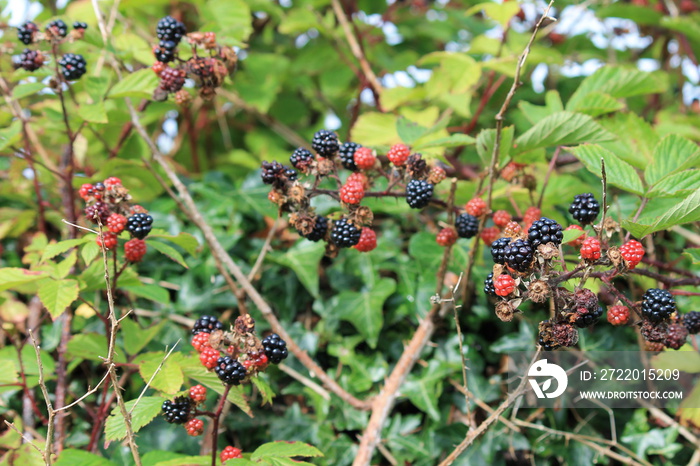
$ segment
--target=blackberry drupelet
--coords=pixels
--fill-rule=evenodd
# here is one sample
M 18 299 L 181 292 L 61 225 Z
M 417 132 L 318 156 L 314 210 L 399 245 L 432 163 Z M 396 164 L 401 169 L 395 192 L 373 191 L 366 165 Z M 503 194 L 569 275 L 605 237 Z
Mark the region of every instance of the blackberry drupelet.
M 356 150 L 362 147 L 361 145 L 353 142 L 344 142 L 340 147 L 338 151 L 338 155 L 344 168 L 354 171 L 358 170 L 354 160 L 354 155 Z
M 185 424 L 190 419 L 191 413 L 192 401 L 190 398 L 181 396 L 182 397 L 177 397 L 173 400 L 165 400 L 162 405 L 162 413 L 168 423 L 181 424 Z
M 500 238 L 493 242 L 491 246 L 491 253 L 493 260 L 496 264 L 504 265 L 506 261 L 505 251 L 512 239 L 508 237 L 503 237 L 505 238 Z
M 489 296 L 496 296 L 494 284 L 493 279 L 493 273 L 489 273 L 484 281 L 484 293 Z
M 504 248 L 504 252 L 506 264 L 513 269 L 520 272 L 526 272 L 531 267 L 533 260 L 533 248 L 528 240 L 517 239 Z
M 359 242 L 361 235 L 361 230 L 344 218 L 335 221 L 331 234 L 331 241 L 340 248 L 348 248 L 354 246 Z
M 308 165 L 314 158 L 313 154 L 309 151 L 302 147 L 298 147 L 293 153 L 290 157 L 290 162 L 293 167 L 298 169 L 302 169 Z
M 479 219 L 467 213 L 463 213 L 458 216 L 455 220 L 455 227 L 457 231 L 458 236 L 462 238 L 472 238 L 477 234 L 479 225 Z
M 150 215 L 143 213 L 138 213 L 131 216 L 127 219 L 127 223 L 125 228 L 131 235 L 133 237 L 140 239 L 144 239 L 150 232 L 152 228 L 153 219 Z
M 77 22 L 77 21 L 73 23 L 73 28 L 76 29 L 82 29 L 84 30 L 88 28 L 88 27 L 87 23 L 81 22 Z
M 643 296 L 642 301 L 642 315 L 649 320 L 653 322 L 659 322 L 667 319 L 676 309 L 675 301 L 672 295 L 668 290 L 654 289 L 648 289 Z
M 542 216 L 540 219 L 532 223 L 532 224 L 528 231 L 528 238 L 533 248 L 537 248 L 541 244 L 546 244 L 551 242 L 557 245 L 561 244 L 563 237 L 562 227 L 556 221 Z
M 34 36 L 37 31 L 38 33 L 38 28 L 36 24 L 30 21 L 23 24 L 17 28 L 18 38 L 22 43 L 26 45 L 30 45 L 33 41 Z
M 53 35 L 61 37 L 61 38 L 66 37 L 68 29 L 67 26 L 63 20 L 58 19 L 51 22 L 47 25 L 46 30 L 50 30 Z
M 215 371 L 219 379 L 227 385 L 239 385 L 241 381 L 246 377 L 247 371 L 245 367 L 238 361 L 229 356 L 225 356 L 218 359 Z
M 584 194 L 575 195 L 573 203 L 569 206 L 569 211 L 576 220 L 583 225 L 593 223 L 597 217 L 600 211 L 600 205 L 593 195 L 592 193 L 584 193 Z
M 301 236 L 311 241 L 316 242 L 324 238 L 328 229 L 328 221 L 326 217 L 320 216 L 316 216 L 314 226 L 311 232 L 306 235 L 301 234 Z
M 298 176 L 297 172 L 293 169 L 286 167 L 285 166 L 284 175 L 288 180 L 293 181 L 297 180 Z
M 102 225 L 106 225 L 108 219 L 111 214 L 110 210 L 108 205 L 102 202 L 98 202 L 86 207 L 84 212 L 87 219 L 96 224 L 98 223 L 97 219 L 99 219 Z
M 312 140 L 312 148 L 320 155 L 327 158 L 333 156 L 339 149 L 339 144 L 337 135 L 333 132 L 328 130 L 323 129 L 316 132 Z
M 428 205 L 433 194 L 434 186 L 426 181 L 423 180 L 411 179 L 406 188 L 406 201 L 411 208 L 420 209 Z
M 288 356 L 288 352 L 285 341 L 280 338 L 279 335 L 273 333 L 262 340 L 262 344 L 269 361 L 275 364 L 278 364 Z
M 17 60 L 14 65 L 17 68 L 21 68 L 27 71 L 32 72 L 40 68 L 43 64 L 44 60 L 44 56 L 39 51 L 31 50 L 27 48 L 16 58 Z
M 182 38 L 186 33 L 186 29 L 183 23 L 174 19 L 170 16 L 167 16 L 160 19 L 157 25 L 156 32 L 158 39 L 179 43 Z
M 223 325 L 216 317 L 208 315 L 204 315 L 195 321 L 192 330 L 192 334 L 205 333 L 210 333 L 216 330 L 223 330 Z
M 69 53 L 63 56 L 59 62 L 62 69 L 62 73 L 65 79 L 70 80 L 76 80 L 83 76 L 86 72 L 86 62 L 82 55 Z
M 696 311 L 691 311 L 683 316 L 683 323 L 688 330 L 690 334 L 695 334 L 700 333 L 700 312 Z

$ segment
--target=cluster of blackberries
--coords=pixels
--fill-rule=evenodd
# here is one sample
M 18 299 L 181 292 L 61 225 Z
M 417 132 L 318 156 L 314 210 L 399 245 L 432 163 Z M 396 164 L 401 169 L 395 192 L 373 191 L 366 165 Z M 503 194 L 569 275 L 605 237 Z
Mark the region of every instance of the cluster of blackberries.
M 173 400 L 165 400 L 162 405 L 162 412 L 167 422 L 177 424 L 184 424 L 191 419 L 193 405 L 192 400 L 188 397 L 177 397 Z
M 30 21 L 26 22 L 17 28 L 18 40 L 24 44 L 29 45 L 42 39 L 54 41 L 58 41 L 64 38 L 68 35 L 68 27 L 64 21 L 60 19 L 52 20 L 46 27 L 44 34 L 40 33 L 38 26 L 34 23 Z M 81 55 L 69 53 L 63 56 L 59 62 L 62 76 L 67 80 L 75 80 L 80 78 L 86 71 L 86 62 Z M 14 57 L 14 67 L 23 69 L 32 72 L 37 70 L 43 65 L 45 58 L 43 54 L 39 51 L 35 51 L 27 48 L 19 55 Z M 82 38 L 87 27 L 87 23 L 75 22 L 73 26 L 73 38 Z
M 143 239 L 150 233 L 152 228 L 153 218 L 146 213 L 135 213 L 127 219 L 126 229 L 134 238 Z
M 186 29 L 183 23 L 176 20 L 169 15 L 159 20 L 156 30 L 157 37 L 160 41 L 158 45 L 152 50 L 155 56 L 157 61 L 164 63 L 172 62 L 175 58 L 175 54 L 180 41 L 186 33 Z
M 85 74 L 87 70 L 86 68 L 87 64 L 82 55 L 69 53 L 63 56 L 59 62 L 62 72 L 63 77 L 67 80 L 77 80 Z
M 217 330 L 223 330 L 223 325 L 216 317 L 208 315 L 204 315 L 195 321 L 192 330 L 192 334 L 196 335 L 200 333 L 211 333 Z
M 35 71 L 40 68 L 43 64 L 45 59 L 44 55 L 39 51 L 37 51 L 26 48 L 19 56 L 15 56 L 13 64 L 15 68 L 21 68 L 27 71 L 31 72 Z

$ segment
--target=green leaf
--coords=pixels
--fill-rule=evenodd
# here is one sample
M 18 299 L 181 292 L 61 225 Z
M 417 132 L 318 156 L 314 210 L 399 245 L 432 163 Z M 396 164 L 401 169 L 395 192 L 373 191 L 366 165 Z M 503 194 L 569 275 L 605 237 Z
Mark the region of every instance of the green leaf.
M 224 388 L 221 382 L 214 373 L 207 372 L 200 362 L 198 356 L 195 355 L 188 358 L 183 358 L 180 362 L 180 366 L 185 376 L 189 377 L 200 383 L 210 389 L 219 394 L 223 394 Z M 227 400 L 236 406 L 249 416 L 253 417 L 252 411 L 245 398 L 243 392 L 243 387 L 239 386 L 233 386 L 229 392 Z
M 695 426 L 700 425 L 700 401 L 700 384 L 695 384 L 695 385 L 690 394 L 683 399 L 679 406 L 677 414 L 682 425 L 691 425 Z
M 153 420 L 160 412 L 164 398 L 155 396 L 145 396 L 138 400 L 132 400 L 125 403 L 126 411 L 131 413 L 131 426 L 134 433 L 136 433 L 142 428 Z M 119 406 L 115 406 L 105 424 L 105 438 L 106 442 L 117 441 L 124 439 L 127 435 L 125 421 L 120 410 Z
M 471 16 L 483 10 L 486 15 L 499 23 L 504 29 L 510 21 L 520 10 L 520 6 L 518 2 L 514 2 L 494 3 L 488 2 L 486 3 L 481 3 L 469 8 L 465 14 Z
M 645 171 L 645 180 L 648 185 L 652 186 L 665 177 L 686 169 L 696 167 L 700 164 L 700 149 L 694 142 L 677 135 L 669 135 L 662 139 L 655 148 L 652 161 L 647 167 Z
M 294 271 L 300 281 L 313 297 L 319 298 L 319 263 L 325 252 L 325 247 L 323 243 L 318 243 L 304 240 L 299 242 L 291 248 L 285 253 L 280 255 L 276 254 L 271 255 L 270 259 L 279 264 L 288 267 Z
M 666 230 L 673 226 L 699 221 L 700 219 L 700 190 L 695 192 L 673 207 L 667 212 L 659 217 L 644 217 L 635 223 L 628 220 L 622 222 L 623 227 L 630 231 L 633 235 L 640 238 L 657 231 Z
M 615 137 L 587 115 L 565 111 L 553 114 L 536 123 L 532 128 L 517 138 L 514 147 L 515 153 L 521 153 L 540 148 L 553 147 L 561 145 L 576 145 L 586 142 L 591 143 L 611 140 Z
M 640 95 L 665 92 L 668 86 L 667 81 L 662 73 L 649 73 L 630 68 L 625 68 L 613 66 L 606 66 L 600 68 L 581 83 L 566 105 L 566 110 L 573 110 L 581 105 L 585 105 L 584 101 L 589 99 L 589 94 L 593 92 L 607 94 L 614 98 L 625 98 Z
M 369 346 L 374 349 L 376 347 L 378 339 L 383 323 L 383 307 L 384 303 L 389 296 L 395 292 L 396 284 L 394 280 L 387 278 L 382 278 L 371 289 L 361 292 L 344 291 L 340 293 L 337 298 L 338 303 L 334 312 L 341 319 L 351 322 L 361 335 L 365 337 Z
M 177 235 L 171 235 L 160 229 L 153 229 L 149 235 L 150 238 L 161 238 L 173 243 L 182 248 L 190 255 L 195 256 L 200 245 L 197 239 L 189 233 L 181 232 Z
M 22 136 L 22 124 L 18 119 L 14 121 L 8 127 L 0 130 L 0 150 L 4 150 L 8 147 L 19 142 Z
M 399 117 L 396 122 L 396 129 L 401 141 L 408 145 L 412 145 L 417 140 L 427 133 L 429 129 L 407 119 L 403 117 Z
M 523 100 L 518 103 L 518 107 L 530 123 L 534 124 L 547 117 L 555 113 L 565 110 L 559 94 L 556 90 L 546 91 L 545 98 L 545 106 L 539 106 Z
M 119 287 L 123 290 L 134 294 L 135 295 L 146 299 L 164 304 L 170 304 L 170 297 L 168 291 L 160 286 L 153 284 L 144 284 L 140 286 L 129 286 Z
M 443 362 L 436 360 L 431 360 L 427 367 L 424 369 L 420 375 L 413 375 L 408 378 L 402 389 L 402 393 L 409 398 L 414 405 L 423 411 L 427 413 L 436 421 L 440 419 L 440 414 L 438 408 L 438 400 L 442 392 L 443 381 L 451 372 L 451 368 Z
M 98 123 L 103 124 L 108 123 L 108 118 L 106 110 L 103 102 L 98 102 L 93 104 L 84 104 L 79 107 L 78 112 L 79 116 L 86 121 L 93 123 Z
M 77 281 L 72 279 L 55 280 L 51 279 L 44 279 L 38 283 L 38 295 L 42 303 L 46 308 L 54 319 L 61 315 L 78 297 L 79 291 L 79 286 Z
M 67 346 L 67 352 L 72 357 L 101 362 L 108 356 L 108 341 L 106 336 L 94 333 L 82 333 L 73 336 L 70 340 Z M 115 362 L 126 362 L 125 356 L 119 352 L 119 348 L 115 348 Z
M 249 7 L 245 1 L 241 0 L 228 0 L 224 2 L 213 0 L 208 0 L 204 8 L 200 8 L 202 19 L 208 22 L 200 30 L 212 31 L 217 33 L 217 37 L 221 37 L 225 45 L 240 45 L 247 40 L 252 31 L 251 18 L 251 12 Z
M 670 370 L 677 369 L 682 372 L 691 373 L 700 373 L 700 354 L 693 350 L 691 346 L 686 345 L 677 352 L 664 351 L 654 356 L 650 359 L 650 364 L 652 368 L 663 370 L 669 369 Z
M 684 197 L 699 189 L 700 189 L 700 169 L 695 169 L 691 170 L 685 170 L 665 177 L 654 185 L 646 194 L 646 197 L 652 198 L 655 197 Z
M 496 131 L 495 129 L 484 129 L 477 135 L 476 142 L 476 146 L 477 152 L 485 166 L 490 165 L 495 143 Z M 503 161 L 507 159 L 513 144 L 514 130 L 514 126 L 507 126 L 502 129 L 501 136 L 501 140 L 499 148 L 499 160 Z
M 116 464 L 103 457 L 83 450 L 71 449 L 66 449 L 61 452 L 54 466 L 109 466 Z
M 446 148 L 462 146 L 474 144 L 477 140 L 472 137 L 465 134 L 453 134 L 453 135 L 418 144 L 413 147 L 413 150 L 418 151 L 433 148 Z
M 392 145 L 401 141 L 397 131 L 397 116 L 390 114 L 385 114 L 373 112 L 368 112 L 363 114 L 358 118 L 353 130 L 353 137 L 355 140 L 362 141 L 364 145 L 371 146 Z
M 212 460 L 210 456 L 183 456 L 178 458 L 164 461 L 156 463 L 155 466 L 209 466 Z M 226 463 L 227 465 L 231 464 L 230 461 Z
M 107 77 L 86 76 L 82 78 L 82 81 L 86 91 L 90 96 L 92 100 L 97 102 L 102 101 L 107 91 L 109 84 L 109 78 Z
M 76 239 L 72 239 L 61 241 L 57 243 L 52 243 L 46 246 L 42 255 L 41 262 L 44 262 L 75 247 L 93 240 L 93 237 L 89 236 L 87 236 L 80 238 Z
M 316 448 L 305 443 L 296 441 L 292 442 L 284 441 L 276 441 L 272 442 L 266 443 L 258 447 L 251 455 L 251 460 L 259 460 L 264 458 L 262 457 L 284 457 L 289 458 L 298 456 L 303 457 L 323 457 L 323 454 Z
M 151 246 L 158 251 L 165 255 L 172 260 L 180 265 L 185 268 L 189 268 L 186 263 L 180 252 L 171 246 L 162 242 L 149 240 L 147 241 L 147 245 Z
M 687 248 L 682 254 L 690 258 L 693 264 L 700 264 L 700 248 Z
M 157 324 L 143 330 L 138 323 L 130 319 L 125 319 L 120 323 L 124 331 L 121 334 L 123 338 L 123 343 L 125 351 L 130 355 L 138 354 L 153 338 L 158 335 L 167 322 L 166 320 L 163 320 Z
M 42 279 L 48 274 L 42 271 L 33 271 L 21 268 L 0 268 L 0 291 L 14 288 L 18 286 Z
M 264 380 L 260 374 L 256 376 L 251 378 L 251 382 L 253 383 L 260 393 L 262 397 L 262 405 L 269 404 L 271 405 L 275 395 L 274 392 L 266 380 Z
M 594 117 L 620 110 L 624 108 L 624 104 L 623 103 L 607 94 L 596 91 L 592 91 L 586 97 L 586 99 L 576 102 L 569 110 L 585 114 Z
M 168 394 L 175 394 L 180 390 L 184 381 L 184 376 L 177 360 L 176 354 L 171 354 L 162 366 L 151 382 L 151 387 Z M 133 361 L 139 365 L 139 372 L 145 383 L 147 383 L 156 371 L 163 360 L 166 354 L 165 352 L 153 352 L 140 355 Z
M 9 384 L 14 383 L 18 381 L 18 372 L 15 367 L 12 361 L 8 360 L 0 360 L 0 384 Z
M 12 91 L 12 97 L 15 99 L 20 99 L 26 97 L 42 90 L 47 87 L 43 82 L 39 81 L 40 82 L 36 82 L 21 84 L 15 87 Z
M 580 237 L 585 234 L 585 232 L 581 230 L 573 229 L 571 230 L 565 230 L 563 233 L 563 238 L 562 243 L 564 244 L 574 240 Z
M 617 157 L 616 155 L 596 144 L 585 144 L 570 150 L 586 167 L 589 171 L 601 178 L 601 159 L 605 159 L 605 164 L 608 183 L 633 193 L 641 195 L 644 191 L 641 180 L 634 168 Z
M 88 265 L 97 257 L 100 252 L 100 248 L 96 243 L 94 239 L 84 244 L 84 245 L 81 249 L 81 257 L 86 265 Z
M 152 93 L 158 84 L 159 80 L 158 76 L 149 68 L 147 68 L 128 74 L 125 78 L 115 84 L 109 92 L 108 97 L 114 99 L 126 97 L 150 98 Z

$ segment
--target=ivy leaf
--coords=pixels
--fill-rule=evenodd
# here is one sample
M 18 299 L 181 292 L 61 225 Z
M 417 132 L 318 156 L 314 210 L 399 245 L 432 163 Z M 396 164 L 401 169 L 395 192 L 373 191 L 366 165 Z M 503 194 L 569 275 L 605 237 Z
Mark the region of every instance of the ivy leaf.
M 529 130 L 517 138 L 514 151 L 519 154 L 540 148 L 553 147 L 561 145 L 577 145 L 585 142 L 592 143 L 613 140 L 614 136 L 606 130 L 588 115 L 564 111 L 550 115 L 536 124 Z
M 319 298 L 319 270 L 318 265 L 325 252 L 325 247 L 322 243 L 318 243 L 307 241 L 300 241 L 284 254 L 271 256 L 271 260 L 291 269 L 295 272 L 299 280 L 313 297 Z
M 132 400 L 125 403 L 126 411 L 131 413 L 131 426 L 134 433 L 138 432 L 142 428 L 149 423 L 161 412 L 162 404 L 165 399 L 161 397 L 153 396 L 146 396 L 138 400 Z M 115 406 L 105 424 L 105 439 L 107 442 L 123 440 L 127 436 L 125 421 L 120 410 L 119 406 Z
M 324 456 L 321 451 L 314 447 L 305 443 L 296 441 L 291 442 L 283 441 L 272 442 L 266 443 L 258 447 L 251 455 L 251 460 L 259 460 L 265 458 L 263 457 L 290 458 L 299 456 L 302 457 L 322 457 Z
M 79 286 L 77 281 L 72 279 L 55 280 L 51 279 L 43 279 L 38 284 L 38 295 L 42 303 L 50 313 L 54 320 L 58 317 L 78 298 L 79 290 Z
M 185 268 L 189 268 L 181 254 L 181 253 L 171 246 L 162 242 L 149 240 L 147 244 L 166 256 L 183 267 Z
M 585 144 L 570 150 L 585 165 L 587 169 L 596 175 L 601 176 L 601 158 L 605 160 L 607 179 L 608 183 L 626 190 L 633 193 L 641 195 L 644 191 L 641 180 L 633 167 L 620 159 L 613 153 L 596 144 Z
M 376 347 L 378 339 L 383 323 L 383 305 L 387 298 L 395 291 L 396 285 L 393 279 L 383 278 L 376 283 L 371 289 L 360 292 L 347 291 L 340 293 L 337 297 L 335 312 L 339 318 L 351 322 L 355 327 L 366 339 L 369 346 L 374 349 Z
M 54 466 L 111 466 L 116 464 L 103 457 L 83 450 L 71 449 L 66 449 L 61 452 Z

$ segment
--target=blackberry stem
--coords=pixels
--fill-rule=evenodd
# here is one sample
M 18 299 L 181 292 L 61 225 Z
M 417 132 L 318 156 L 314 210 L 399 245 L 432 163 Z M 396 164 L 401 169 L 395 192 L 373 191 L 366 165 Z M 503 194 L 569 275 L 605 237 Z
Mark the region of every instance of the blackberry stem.
M 212 443 L 212 466 L 216 466 L 216 462 L 218 445 L 218 437 L 219 423 L 222 412 L 229 392 L 232 386 L 227 384 L 226 383 L 224 390 L 223 394 L 222 394 L 216 411 L 213 416 Z

